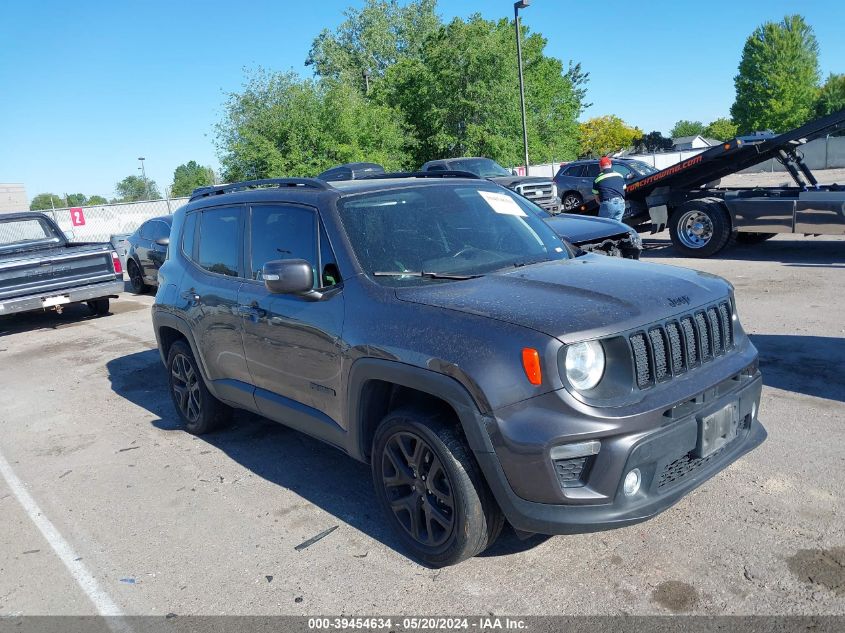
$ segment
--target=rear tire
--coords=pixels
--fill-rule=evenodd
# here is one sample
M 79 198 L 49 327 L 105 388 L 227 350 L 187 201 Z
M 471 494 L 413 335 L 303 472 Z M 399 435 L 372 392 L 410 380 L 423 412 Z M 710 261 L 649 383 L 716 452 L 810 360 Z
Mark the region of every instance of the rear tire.
M 99 316 L 103 316 L 109 314 L 110 304 L 110 300 L 107 296 L 106 298 L 95 299 L 86 302 L 88 307 L 92 314 Z
M 129 277 L 131 290 L 135 294 L 143 294 L 149 290 L 149 286 L 144 281 L 139 267 L 134 260 L 130 259 L 127 265 L 127 273 Z
M 717 198 L 703 198 L 687 202 L 674 211 L 668 220 L 671 240 L 675 249 L 685 256 L 699 258 L 710 257 L 732 243 L 734 236 L 729 215 L 727 211 Z
M 441 414 L 432 414 L 410 407 L 392 411 L 380 424 L 373 439 L 372 470 L 377 498 L 399 538 L 414 557 L 429 566 L 437 568 L 455 564 L 474 556 L 493 544 L 502 530 L 504 519 L 461 433 L 452 420 Z
M 215 398 L 207 388 L 190 347 L 185 341 L 181 340 L 173 343 L 169 351 L 167 363 L 169 378 L 168 382 L 170 395 L 179 416 L 188 432 L 195 435 L 201 435 L 222 427 L 231 419 L 232 409 Z
M 760 243 L 776 236 L 776 233 L 754 233 L 738 232 L 736 235 L 736 242 L 740 244 L 744 244 L 748 245 Z

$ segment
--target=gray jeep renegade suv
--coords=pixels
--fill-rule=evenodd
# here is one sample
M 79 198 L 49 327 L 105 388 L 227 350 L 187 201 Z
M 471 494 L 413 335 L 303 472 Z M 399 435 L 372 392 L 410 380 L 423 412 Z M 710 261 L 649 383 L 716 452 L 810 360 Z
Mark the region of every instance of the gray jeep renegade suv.
M 307 179 L 264 180 L 201 189 L 174 216 L 168 257 L 161 269 L 152 318 L 174 405 L 189 433 L 204 433 L 226 422 L 233 407 L 249 410 L 314 436 L 371 465 L 377 499 L 410 553 L 431 566 L 444 566 L 475 555 L 494 543 L 506 518 L 519 533 L 559 534 L 600 530 L 632 524 L 654 516 L 764 440 L 765 432 L 757 419 L 761 382 L 756 351 L 738 322 L 731 285 L 716 276 L 679 268 L 610 258 L 569 249 L 533 211 L 529 201 L 487 180 L 417 173 L 333 183 Z

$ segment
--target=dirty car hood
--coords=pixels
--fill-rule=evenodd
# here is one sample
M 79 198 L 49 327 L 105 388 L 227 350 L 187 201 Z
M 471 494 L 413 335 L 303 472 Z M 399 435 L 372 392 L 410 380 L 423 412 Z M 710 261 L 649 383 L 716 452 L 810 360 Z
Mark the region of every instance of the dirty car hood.
M 710 274 L 677 267 L 594 255 L 587 255 L 570 260 L 548 262 L 488 274 L 479 278 L 455 282 L 429 281 L 423 285 L 396 289 L 397 299 L 478 315 L 534 329 L 557 338 L 566 343 L 618 333 L 688 311 L 695 307 L 727 297 L 731 287 L 725 280 Z
M 628 227 L 620 222 L 611 219 L 561 214 L 543 219 L 552 229 L 557 234 L 575 244 L 629 233 Z

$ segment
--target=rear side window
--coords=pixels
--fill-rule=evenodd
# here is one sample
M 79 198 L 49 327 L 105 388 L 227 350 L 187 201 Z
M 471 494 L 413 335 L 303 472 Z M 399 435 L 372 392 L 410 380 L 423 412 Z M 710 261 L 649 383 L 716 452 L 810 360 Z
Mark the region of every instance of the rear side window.
M 202 268 L 214 273 L 230 276 L 238 276 L 238 268 L 240 236 L 240 207 L 229 207 L 207 210 L 203 212 L 200 221 L 199 242 L 197 262 Z
M 586 167 L 582 164 L 578 165 L 574 165 L 570 167 L 566 170 L 565 175 L 571 177 L 578 177 L 582 176 L 585 168 Z
M 192 213 L 186 216 L 182 234 L 182 250 L 185 255 L 192 259 L 194 258 L 194 247 L 198 213 Z

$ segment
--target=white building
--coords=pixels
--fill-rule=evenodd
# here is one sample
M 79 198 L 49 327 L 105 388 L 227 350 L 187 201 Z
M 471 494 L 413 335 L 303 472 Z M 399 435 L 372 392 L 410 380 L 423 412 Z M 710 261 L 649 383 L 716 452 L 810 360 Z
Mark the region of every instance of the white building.
M 19 183 L 14 183 L 6 184 L 0 183 L 0 213 L 4 213 L 21 211 L 25 211 L 29 209 L 28 199 L 24 185 Z

